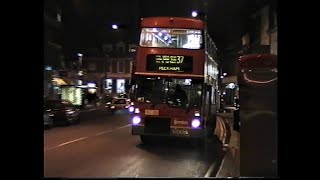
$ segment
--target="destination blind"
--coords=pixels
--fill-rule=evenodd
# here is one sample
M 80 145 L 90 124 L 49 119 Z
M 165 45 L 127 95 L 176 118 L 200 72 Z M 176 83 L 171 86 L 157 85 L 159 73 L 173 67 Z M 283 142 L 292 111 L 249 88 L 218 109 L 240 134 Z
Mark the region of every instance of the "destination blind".
M 192 56 L 174 55 L 159 55 L 149 54 L 151 55 L 147 55 L 147 61 L 146 70 L 149 71 L 162 71 L 160 72 L 167 71 L 183 73 L 192 73 L 193 67 L 193 60 Z

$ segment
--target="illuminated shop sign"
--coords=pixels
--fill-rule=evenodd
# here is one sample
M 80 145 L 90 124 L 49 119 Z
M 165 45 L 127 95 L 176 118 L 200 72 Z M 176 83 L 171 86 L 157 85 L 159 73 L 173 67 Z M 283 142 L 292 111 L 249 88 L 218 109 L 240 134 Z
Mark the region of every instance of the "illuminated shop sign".
M 193 68 L 193 60 L 192 56 L 172 55 L 147 55 L 147 63 L 146 70 L 149 71 L 165 71 L 184 72 L 192 72 Z

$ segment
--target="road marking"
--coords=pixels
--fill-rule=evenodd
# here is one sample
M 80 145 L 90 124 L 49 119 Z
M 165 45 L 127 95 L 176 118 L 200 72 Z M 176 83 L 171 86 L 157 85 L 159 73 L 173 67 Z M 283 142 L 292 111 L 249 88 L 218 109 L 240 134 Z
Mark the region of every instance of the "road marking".
M 59 147 L 60 147 L 76 142 L 86 139 L 88 139 L 90 137 L 97 136 L 108 133 L 114 131 L 130 126 L 132 124 L 128 124 L 124 126 L 123 126 L 113 129 L 98 133 L 94 135 L 84 137 L 73 140 L 63 143 L 60 144 L 56 146 L 48 148 L 45 148 L 44 151 L 45 152 L 49 150 L 55 149 Z
M 219 123 L 221 131 L 220 132 L 220 138 L 223 144 L 224 146 L 226 141 L 227 136 L 227 132 L 224 120 L 221 118 L 219 118 Z
M 71 141 L 69 141 L 58 145 L 58 147 L 62 146 L 75 142 L 88 138 L 88 136 L 86 137 L 79 138 Z
M 219 118 L 218 121 L 219 121 L 220 131 L 220 138 L 223 144 L 224 148 L 227 146 L 229 145 L 224 143 L 227 141 L 226 140 L 226 129 L 225 122 L 221 119 L 223 118 Z M 206 178 L 210 177 L 210 174 L 211 176 L 213 170 L 216 165 L 216 162 L 213 162 L 210 166 L 204 177 Z M 223 158 L 223 159 L 220 166 L 217 174 L 220 173 L 222 166 L 222 165 L 224 162 L 225 158 Z M 217 175 L 216 176 L 217 178 Z
M 220 175 L 223 164 L 224 164 L 225 158 L 223 158 L 223 159 L 220 166 L 218 171 L 216 175 L 216 177 L 221 177 L 221 175 Z
M 208 178 L 208 176 L 209 178 L 213 170 L 216 165 L 216 162 L 213 162 L 209 168 L 207 172 L 204 177 Z
M 220 128 L 220 138 L 223 143 L 225 142 L 225 138 L 227 137 L 224 136 L 225 132 L 224 123 L 222 119 L 220 117 L 218 120 Z M 210 177 L 210 174 L 211 176 L 213 170 L 216 165 L 216 162 L 213 162 L 210 166 L 206 173 L 204 177 L 206 178 Z M 221 169 L 221 166 L 220 167 Z
M 223 121 L 222 125 L 223 131 L 223 142 L 222 140 L 223 144 L 224 146 L 226 141 L 227 136 L 227 132 L 225 124 L 226 123 L 222 120 Z
M 218 120 L 220 128 L 220 136 L 219 137 L 222 143 L 224 144 L 226 140 L 226 128 L 224 122 L 220 117 Z
M 220 133 L 220 138 L 222 142 L 223 140 L 223 135 L 224 129 L 223 128 L 222 121 L 223 120 L 219 119 Z
M 132 124 L 128 124 L 124 126 L 123 126 L 113 129 L 98 133 L 92 136 L 97 136 L 107 133 L 112 132 L 112 131 L 124 128 L 129 126 Z
M 98 109 L 96 108 L 95 109 L 91 109 L 87 111 L 90 112 Z

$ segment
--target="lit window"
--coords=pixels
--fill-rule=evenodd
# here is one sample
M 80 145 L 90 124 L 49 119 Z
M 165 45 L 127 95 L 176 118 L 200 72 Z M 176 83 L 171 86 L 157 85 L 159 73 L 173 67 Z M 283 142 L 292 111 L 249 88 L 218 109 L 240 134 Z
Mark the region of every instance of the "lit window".
M 123 79 L 117 79 L 117 93 L 124 93 L 125 91 L 125 80 Z
M 200 49 L 203 42 L 202 41 L 202 35 L 201 30 L 185 29 L 179 29 L 159 28 L 143 28 L 140 37 L 140 45 L 143 47 L 154 47 L 175 48 L 196 49 Z
M 112 79 L 106 79 L 105 83 L 106 82 L 105 88 L 108 93 L 111 93 L 112 91 Z

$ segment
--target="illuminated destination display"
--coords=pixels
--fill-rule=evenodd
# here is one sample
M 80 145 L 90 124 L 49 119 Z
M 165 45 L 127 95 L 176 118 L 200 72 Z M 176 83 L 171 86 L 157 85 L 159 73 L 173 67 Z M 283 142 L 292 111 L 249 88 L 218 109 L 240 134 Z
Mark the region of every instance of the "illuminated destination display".
M 149 71 L 165 71 L 184 72 L 192 72 L 193 62 L 192 56 L 172 55 L 147 55 L 147 61 L 146 70 Z

